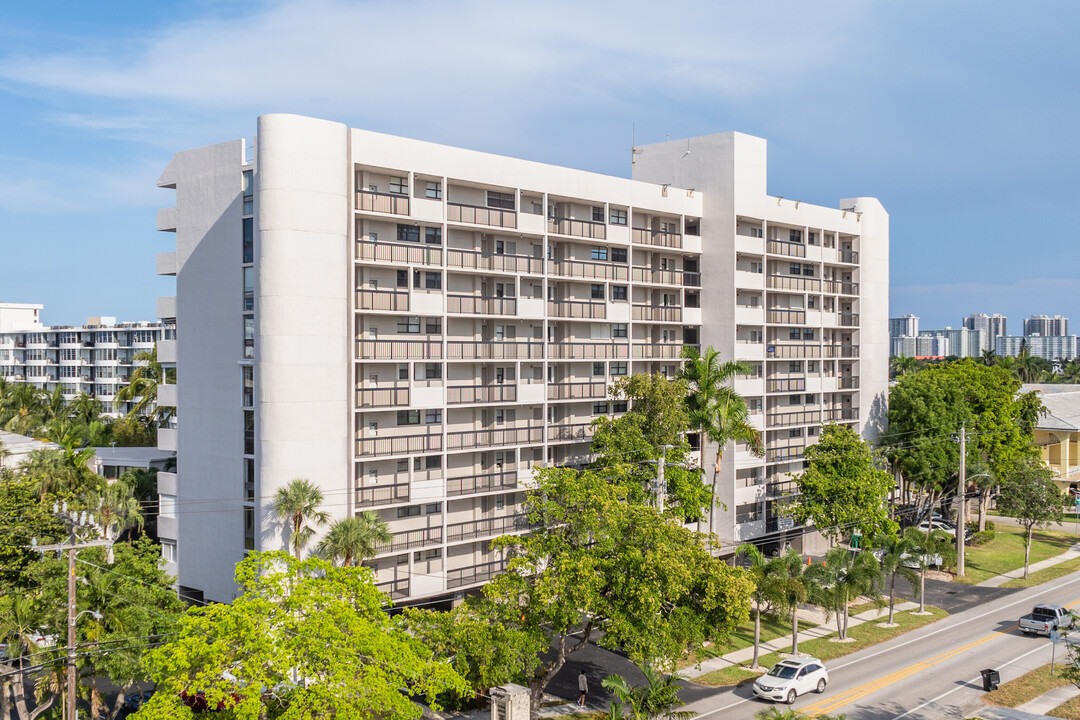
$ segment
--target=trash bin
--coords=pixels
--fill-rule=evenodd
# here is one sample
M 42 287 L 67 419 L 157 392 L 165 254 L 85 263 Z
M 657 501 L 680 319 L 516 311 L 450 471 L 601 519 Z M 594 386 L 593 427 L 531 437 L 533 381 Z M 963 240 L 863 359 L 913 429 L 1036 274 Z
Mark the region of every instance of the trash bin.
M 993 669 L 980 670 L 983 682 L 983 690 L 989 692 L 997 689 L 1000 682 L 1000 676 L 999 672 Z

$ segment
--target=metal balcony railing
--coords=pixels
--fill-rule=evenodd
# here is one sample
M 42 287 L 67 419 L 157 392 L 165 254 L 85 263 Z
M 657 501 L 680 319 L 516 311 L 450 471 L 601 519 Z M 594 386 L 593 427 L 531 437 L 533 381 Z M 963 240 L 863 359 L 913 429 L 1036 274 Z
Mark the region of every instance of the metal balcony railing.
M 652 230 L 644 228 L 632 228 L 632 239 L 634 244 L 643 244 L 663 247 L 682 248 L 682 234 L 674 232 L 667 232 Z
M 805 390 L 805 378 L 788 378 L 786 379 L 770 379 L 766 380 L 766 392 L 800 392 Z
M 772 412 L 767 414 L 767 421 L 769 425 L 778 427 L 808 424 L 815 424 L 821 422 L 821 413 L 817 410 L 811 410 L 807 411 L 783 412 Z
M 362 211 L 376 212 L 399 215 L 408 215 L 410 211 L 409 196 L 360 190 L 357 194 L 357 208 Z
M 624 265 L 592 261 L 565 260 L 548 260 L 549 273 L 553 275 L 594 279 L 625 281 L 628 277 L 628 268 Z
M 393 533 L 389 543 L 380 543 L 376 545 L 376 554 L 381 555 L 442 544 L 443 530 L 441 526 L 424 528 Z
M 447 446 L 449 450 L 529 444 L 537 444 L 543 442 L 543 425 L 533 425 L 522 427 L 458 431 L 447 433 Z
M 368 487 L 357 488 L 357 505 L 363 507 L 377 506 L 404 502 L 408 502 L 410 497 L 410 484 L 407 482 Z
M 506 402 L 517 402 L 517 384 L 511 383 L 509 384 L 447 386 L 447 404 L 464 404 Z
M 824 283 L 824 292 L 845 295 L 858 295 L 859 284 L 855 282 L 845 281 L 826 280 Z
M 802 457 L 802 454 L 805 449 L 805 445 L 800 444 L 798 445 L 791 445 L 773 448 L 771 447 L 766 450 L 766 462 L 783 462 L 797 459 Z
M 840 262 L 855 264 L 859 263 L 859 254 L 857 251 L 847 250 L 840 250 L 838 254 Z
M 526 513 L 512 515 L 451 524 L 447 524 L 447 541 L 451 542 L 496 536 L 513 532 L 527 530 L 529 526 Z
M 516 298 L 508 297 L 462 295 L 447 295 L 447 313 L 458 314 L 510 315 L 515 315 L 517 311 Z
M 374 242 L 362 240 L 357 241 L 357 259 L 366 261 L 391 262 L 431 265 L 442 265 L 442 248 L 435 246 L 405 243 Z
M 400 600 L 408 598 L 410 594 L 410 582 L 408 578 L 398 579 L 376 583 L 375 587 L 382 592 L 388 595 L 391 600 Z
M 503 559 L 467 567 L 448 570 L 446 583 L 447 589 L 451 589 L 486 582 L 506 569 L 507 561 Z
M 839 324 L 842 326 L 846 326 L 857 327 L 859 324 L 859 315 L 855 313 L 839 313 Z
M 548 300 L 548 314 L 554 317 L 592 319 L 602 319 L 606 317 L 606 303 L 602 301 L 553 300 L 552 300 Z
M 361 339 L 356 341 L 357 360 L 402 360 L 413 359 L 436 360 L 442 359 L 442 343 L 438 341 L 400 340 L 367 340 Z
M 517 487 L 517 471 L 506 471 L 477 475 L 473 475 L 457 478 L 448 478 L 446 482 L 447 496 L 454 497 L 492 491 L 513 489 Z
M 392 311 L 409 311 L 409 295 L 408 291 L 390 290 L 383 290 L 360 288 L 357 292 L 357 308 L 361 310 Z
M 357 390 L 357 408 L 394 407 L 407 406 L 409 402 L 409 387 L 393 387 L 391 388 L 361 388 Z
M 547 343 L 548 359 L 572 360 L 587 359 L 628 359 L 628 346 L 625 342 L 621 343 L 609 342 L 588 343 L 580 342 L 563 342 L 559 343 Z
M 672 343 L 633 343 L 633 359 L 676 359 L 680 358 L 684 345 Z
M 543 359 L 543 344 L 539 342 L 513 341 L 503 341 L 496 340 L 488 342 L 468 341 L 447 341 L 447 360 L 486 360 Z
M 700 273 L 686 273 L 680 270 L 658 269 L 643 267 L 632 267 L 631 276 L 634 282 L 657 284 L 672 286 L 690 285 L 695 286 L 700 286 Z M 695 282 L 688 282 L 688 276 L 694 276 Z
M 681 322 L 683 307 L 679 306 L 653 305 L 645 304 L 634 304 L 632 308 L 632 320 L 638 320 L 660 322 Z
M 838 375 L 838 389 L 859 389 L 859 376 L 843 375 Z
M 456 203 L 447 203 L 447 221 L 510 228 L 517 228 L 517 215 L 515 211 Z
M 566 441 L 581 442 L 591 441 L 594 431 L 592 424 L 590 423 L 575 423 L 556 425 L 550 425 L 548 428 L 548 442 L 554 442 Z
M 798 310 L 768 310 L 766 316 L 767 323 L 791 325 L 794 324 L 802 325 L 806 323 L 806 312 Z
M 604 381 L 589 382 L 547 383 L 547 400 L 588 399 L 602 399 L 607 397 L 607 387 Z
M 827 409 L 823 411 L 823 420 L 827 422 L 859 420 L 859 415 L 858 408 L 852 407 L 847 408 L 837 408 Z
M 548 232 L 553 233 L 595 239 L 606 239 L 606 225 L 601 222 L 587 221 L 568 218 L 549 218 L 548 225 Z
M 819 345 L 813 344 L 781 344 L 771 343 L 766 346 L 767 357 L 771 359 L 816 358 L 821 357 L 821 349 Z
M 442 435 L 438 433 L 429 433 L 401 436 L 371 437 L 357 439 L 357 455 L 362 456 L 380 456 L 435 451 L 442 450 Z
M 543 259 L 531 256 L 490 253 L 468 250 L 449 248 L 447 252 L 447 268 L 475 269 L 539 275 L 543 273 Z
M 767 253 L 793 257 L 806 258 L 806 248 L 803 244 L 779 240 L 768 240 L 766 247 Z
M 859 355 L 859 345 L 842 345 L 837 344 L 833 345 L 824 345 L 824 357 L 829 358 L 857 358 Z
M 821 281 L 817 278 L 809 277 L 771 274 L 766 277 L 766 288 L 771 289 L 802 291 L 818 291 L 821 287 Z

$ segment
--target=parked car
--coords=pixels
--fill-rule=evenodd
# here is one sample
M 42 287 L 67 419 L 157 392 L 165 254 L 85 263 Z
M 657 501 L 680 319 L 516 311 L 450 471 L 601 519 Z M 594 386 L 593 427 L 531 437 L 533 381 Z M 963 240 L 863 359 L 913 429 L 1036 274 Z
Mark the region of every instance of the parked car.
M 828 682 L 828 673 L 821 660 L 810 657 L 796 657 L 781 661 L 754 682 L 752 689 L 755 696 L 776 702 L 794 703 L 798 695 L 812 692 L 823 693 Z
M 1031 613 L 1020 618 L 1018 627 L 1026 634 L 1039 634 L 1049 636 L 1052 632 L 1062 628 L 1073 627 L 1073 617 L 1070 611 L 1060 605 L 1036 605 Z
M 956 527 L 955 523 L 945 520 L 932 520 L 920 522 L 916 527 L 921 531 L 926 532 L 933 530 L 941 530 L 954 538 L 956 535 Z M 965 540 L 969 539 L 973 533 L 972 529 L 965 526 Z

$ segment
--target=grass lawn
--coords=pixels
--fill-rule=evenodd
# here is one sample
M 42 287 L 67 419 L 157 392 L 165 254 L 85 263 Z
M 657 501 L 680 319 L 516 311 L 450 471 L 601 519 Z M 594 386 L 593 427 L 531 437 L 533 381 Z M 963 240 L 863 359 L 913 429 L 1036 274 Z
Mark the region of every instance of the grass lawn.
M 886 641 L 907 632 L 945 617 L 947 613 L 940 609 L 927 606 L 927 611 L 932 614 L 924 616 L 917 616 L 908 611 L 896 613 L 894 620 L 899 626 L 892 628 L 879 628 L 876 622 L 869 622 L 850 628 L 848 634 L 855 642 L 839 643 L 831 642 L 828 637 L 801 642 L 799 646 L 800 654 L 812 656 L 825 661 L 829 661 Z M 712 686 L 736 685 L 751 681 L 760 675 L 738 666 L 732 666 L 692 679 L 696 683 Z M 760 659 L 761 665 L 767 668 L 779 661 L 778 653 L 769 653 Z
M 1063 718 L 1066 720 L 1080 720 L 1080 697 L 1075 697 L 1050 711 L 1047 714 L 1054 717 Z
M 1050 664 L 1035 669 L 1016 679 L 1000 685 L 998 689 L 982 696 L 985 703 L 1014 708 L 1039 696 L 1053 689 L 1071 684 L 1062 675 L 1059 668 L 1053 677 L 1050 676 Z
M 954 582 L 974 584 L 992 577 L 1021 568 L 1024 564 L 1024 531 L 1021 527 L 999 525 L 995 529 L 996 533 L 995 538 L 984 545 L 967 548 L 965 554 L 966 575 L 962 578 L 955 578 Z M 1033 534 L 1030 561 L 1034 563 L 1060 554 L 1077 542 L 1076 536 L 1071 533 L 1055 530 L 1035 530 Z
M 1041 584 L 1064 576 L 1080 569 L 1080 557 L 1078 557 L 1044 569 L 1030 573 L 1027 579 L 1020 578 L 1006 582 L 1002 587 L 1009 588 L 1026 588 Z
M 754 623 L 751 616 L 751 620 L 737 627 L 727 640 L 722 643 L 715 643 L 711 646 L 703 649 L 699 656 L 686 658 L 677 664 L 679 669 L 695 665 L 703 660 L 723 655 L 734 651 L 753 646 L 754 628 Z M 774 616 L 763 615 L 761 621 L 761 631 L 760 639 L 763 644 L 778 637 L 791 635 L 791 626 L 788 620 Z M 799 624 L 800 631 L 811 628 L 817 625 L 800 619 Z

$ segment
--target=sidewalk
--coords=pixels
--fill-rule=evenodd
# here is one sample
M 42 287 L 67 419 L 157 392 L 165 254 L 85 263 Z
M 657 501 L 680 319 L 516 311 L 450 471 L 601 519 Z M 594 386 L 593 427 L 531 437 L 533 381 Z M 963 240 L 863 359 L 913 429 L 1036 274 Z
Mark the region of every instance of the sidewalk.
M 679 671 L 681 675 L 689 680 L 719 669 L 750 662 L 753 657 L 753 645 L 728 653 L 722 656 L 703 661 L 699 664 Z M 800 631 L 798 635 L 799 644 L 809 640 L 825 637 L 835 632 L 835 617 L 831 623 L 824 623 L 821 613 L 815 613 L 815 617 L 810 618 L 811 611 L 800 610 L 800 619 L 805 617 L 819 623 L 816 627 Z M 875 608 L 849 617 L 849 629 L 867 622 L 874 622 L 888 618 L 888 607 L 879 610 Z M 785 635 L 760 644 L 760 657 L 772 652 L 789 652 L 791 647 L 791 635 Z M 894 607 L 897 612 L 916 609 L 920 606 L 917 602 L 900 602 Z
M 1029 573 L 1044 569 L 1064 562 L 1080 556 L 1080 542 L 1072 546 L 1062 554 L 1031 564 L 1029 569 Z M 1022 567 L 1007 573 L 976 583 L 977 586 L 988 587 L 999 587 L 1010 580 L 1022 578 L 1024 573 Z

